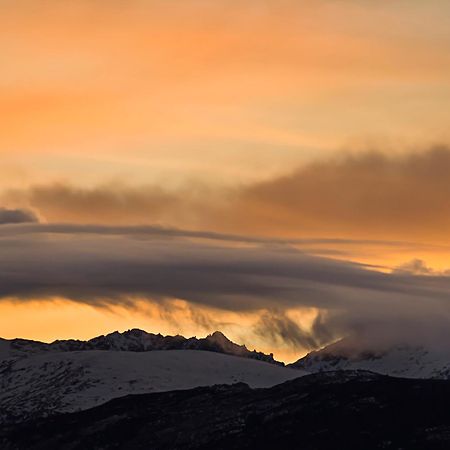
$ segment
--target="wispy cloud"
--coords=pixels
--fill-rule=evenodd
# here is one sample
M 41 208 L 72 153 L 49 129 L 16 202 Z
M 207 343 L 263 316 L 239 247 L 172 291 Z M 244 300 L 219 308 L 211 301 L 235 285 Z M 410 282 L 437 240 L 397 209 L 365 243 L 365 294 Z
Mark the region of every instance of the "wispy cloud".
M 316 161 L 298 168 L 284 176 L 254 184 L 212 191 L 205 185 L 187 185 L 177 190 L 156 186 L 131 187 L 124 185 L 83 188 L 66 184 L 39 185 L 26 190 L 9 191 L 2 196 L 8 204 L 25 205 L 37 210 L 49 222 L 92 223 L 120 225 L 139 224 L 158 224 L 176 228 L 181 222 L 184 228 L 211 230 L 215 232 L 265 236 L 278 236 L 294 239 L 312 235 L 329 241 L 338 244 L 366 241 L 367 245 L 378 240 L 390 245 L 395 241 L 424 242 L 430 244 L 450 244 L 447 231 L 450 226 L 449 200 L 450 196 L 450 149 L 444 145 L 411 153 L 401 153 L 391 156 L 379 151 L 360 153 Z

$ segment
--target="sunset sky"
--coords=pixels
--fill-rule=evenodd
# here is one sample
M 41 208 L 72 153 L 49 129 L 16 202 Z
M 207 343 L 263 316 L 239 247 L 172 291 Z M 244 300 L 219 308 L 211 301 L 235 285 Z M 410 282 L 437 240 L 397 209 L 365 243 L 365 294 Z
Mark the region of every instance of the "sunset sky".
M 136 327 L 158 333 L 202 336 L 218 329 L 234 340 L 288 361 L 352 332 L 409 338 L 410 330 L 434 340 L 442 340 L 450 321 L 450 2 L 443 0 L 123 0 L 0 1 L 0 337 L 24 337 L 49 341 L 59 338 L 88 338 L 108 332 Z

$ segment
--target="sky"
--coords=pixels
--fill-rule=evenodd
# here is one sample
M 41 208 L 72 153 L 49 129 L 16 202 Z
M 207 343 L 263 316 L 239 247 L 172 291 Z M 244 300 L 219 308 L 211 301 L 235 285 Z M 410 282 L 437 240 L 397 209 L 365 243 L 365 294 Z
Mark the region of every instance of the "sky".
M 368 334 L 376 344 L 386 338 L 411 341 L 411 328 L 420 339 L 443 342 L 450 313 L 450 141 L 448 104 L 450 100 L 450 3 L 444 0 L 302 0 L 128 0 L 0 1 L 0 337 L 24 337 L 49 341 L 59 338 L 89 338 L 99 334 L 136 327 L 165 334 L 203 335 L 219 329 L 236 341 L 289 361 L 348 334 Z

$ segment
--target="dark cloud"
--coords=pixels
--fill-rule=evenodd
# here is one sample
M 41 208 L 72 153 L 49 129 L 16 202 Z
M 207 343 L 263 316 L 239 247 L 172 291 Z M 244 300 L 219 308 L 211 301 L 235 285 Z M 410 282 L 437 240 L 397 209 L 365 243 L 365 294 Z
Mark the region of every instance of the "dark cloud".
M 9 209 L 0 207 L 0 225 L 11 224 L 27 223 L 32 222 L 38 222 L 37 217 L 31 211 L 19 209 Z
M 183 299 L 194 305 L 204 305 L 231 311 L 276 311 L 276 314 L 263 315 L 261 325 L 271 333 L 298 345 L 312 347 L 334 336 L 363 330 L 376 336 L 420 336 L 448 329 L 450 322 L 450 277 L 444 275 L 422 276 L 408 272 L 384 273 L 371 270 L 359 264 L 314 256 L 285 245 L 258 243 L 230 245 L 229 241 L 221 242 L 217 235 L 208 244 L 187 232 L 148 234 L 145 239 L 136 233 L 136 228 L 113 227 L 114 233 L 107 233 L 107 227 L 93 228 L 87 234 L 85 227 L 68 226 L 64 233 L 53 232 L 57 226 L 43 225 L 26 226 L 29 232 L 25 234 L 23 225 L 5 227 L 0 234 L 0 297 L 23 300 L 38 298 L 61 297 L 98 306 L 113 304 L 132 304 L 135 298 L 146 298 L 150 301 L 161 302 L 171 298 Z M 286 319 L 285 311 L 297 307 L 315 307 L 324 313 L 307 334 Z
M 450 150 L 441 147 L 418 153 L 390 156 L 377 152 L 348 156 L 309 164 L 284 177 L 232 190 L 211 193 L 202 188 L 169 192 L 157 187 L 135 188 L 106 186 L 85 190 L 65 185 L 43 186 L 24 192 L 10 193 L 10 202 L 15 199 L 37 209 L 45 218 L 53 220 L 73 220 L 71 224 L 24 223 L 0 227 L 0 298 L 15 297 L 22 300 L 58 296 L 92 304 L 131 303 L 137 296 L 161 303 L 170 298 L 184 299 L 193 305 L 204 305 L 235 311 L 263 311 L 258 329 L 292 344 L 310 348 L 351 332 L 368 335 L 375 341 L 405 337 L 410 339 L 433 335 L 447 336 L 450 323 L 450 274 L 434 271 L 422 260 L 414 260 L 389 273 L 382 273 L 369 266 L 312 255 L 311 249 L 318 247 L 316 254 L 344 256 L 335 249 L 359 249 L 374 246 L 413 250 L 448 251 L 450 218 Z M 285 312 L 297 307 L 317 307 L 321 312 L 311 330 L 300 329 Z M 35 222 L 35 217 L 23 211 L 22 222 Z M 175 229 L 179 223 L 191 231 Z M 311 235 L 320 236 L 316 239 L 298 238 Z M 150 226 L 154 222 L 173 226 Z M 433 244 L 416 244 L 415 239 Z M 79 222 L 96 222 L 90 226 Z
M 157 225 L 112 225 L 90 224 L 53 223 L 45 224 L 36 224 L 30 223 L 14 230 L 14 234 L 73 234 L 118 235 L 125 235 L 138 237 L 143 239 L 147 237 L 176 237 L 194 238 L 227 242 L 272 245 L 291 245 L 308 248 L 310 252 L 314 246 L 320 247 L 320 253 L 341 254 L 329 246 L 361 246 L 390 247 L 396 249 L 408 249 L 449 250 L 449 247 L 404 241 L 322 238 L 285 238 L 263 237 L 198 230 L 189 230 Z M 3 233 L 0 228 L 0 238 Z M 6 234 L 11 233 L 7 229 Z

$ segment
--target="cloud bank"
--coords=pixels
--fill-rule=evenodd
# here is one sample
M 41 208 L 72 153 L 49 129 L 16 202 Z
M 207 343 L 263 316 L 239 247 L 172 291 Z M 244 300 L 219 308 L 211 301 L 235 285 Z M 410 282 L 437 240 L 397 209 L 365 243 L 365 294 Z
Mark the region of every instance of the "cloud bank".
M 258 329 L 303 347 L 312 348 L 334 338 L 350 333 L 363 333 L 377 339 L 440 339 L 447 334 L 450 322 L 450 277 L 443 275 L 426 276 L 404 271 L 389 273 L 377 272 L 359 264 L 315 256 L 293 248 L 287 244 L 256 243 L 243 245 L 230 245 L 230 241 L 213 240 L 206 243 L 181 232 L 171 234 L 136 234 L 136 230 L 115 229 L 113 234 L 105 227 L 77 233 L 74 224 L 67 230 L 54 233 L 51 226 L 33 225 L 24 233 L 23 225 L 5 227 L 0 235 L 0 298 L 14 298 L 21 302 L 29 299 L 61 297 L 96 306 L 131 305 L 136 298 L 162 303 L 167 299 L 183 299 L 193 305 L 203 305 L 227 311 L 262 312 Z M 287 319 L 286 310 L 312 306 L 323 312 L 307 333 Z
M 450 149 L 442 146 L 420 152 L 390 156 L 380 152 L 372 152 L 314 162 L 283 177 L 255 185 L 241 191 L 235 207 L 235 217 L 244 228 L 256 227 L 261 231 L 290 235 L 301 232 L 332 235 L 341 235 L 357 237 L 415 239 L 448 241 L 448 231 L 450 224 Z
M 417 152 L 392 156 L 376 151 L 316 161 L 301 167 L 285 176 L 247 186 L 237 186 L 233 189 L 212 190 L 205 186 L 187 186 L 176 191 L 159 186 L 128 187 L 107 185 L 85 189 L 63 184 L 36 186 L 24 191 L 11 191 L 3 196 L 10 204 L 18 204 L 34 208 L 50 222 L 121 224 L 157 224 L 194 229 L 205 229 L 221 232 L 266 236 L 300 237 L 312 235 L 331 238 L 386 239 L 449 243 L 450 211 L 450 150 L 446 145 Z
M 22 209 L 0 210 L 0 246 L 0 298 L 31 299 L 61 297 L 92 305 L 132 305 L 136 298 L 163 305 L 169 299 L 182 299 L 194 306 L 204 306 L 228 311 L 257 313 L 261 316 L 254 332 L 296 346 L 313 349 L 349 332 L 369 336 L 373 342 L 399 339 L 405 341 L 429 339 L 439 343 L 450 337 L 450 272 L 434 270 L 418 257 L 388 273 L 376 272 L 376 267 L 345 261 L 345 253 L 336 251 L 337 246 L 350 246 L 360 252 L 369 245 L 397 250 L 403 248 L 448 251 L 450 216 L 450 150 L 443 146 L 422 152 L 389 156 L 376 152 L 319 161 L 302 167 L 283 177 L 235 189 L 210 192 L 204 187 L 169 192 L 160 187 L 107 186 L 85 189 L 62 185 L 42 186 L 6 194 L 10 202 L 36 209 L 49 223 L 37 223 L 34 215 Z M 310 330 L 302 328 L 288 313 L 295 308 L 314 308 L 320 312 Z M 60 219 L 71 223 L 53 223 Z M 416 239 L 427 244 L 414 244 Z

